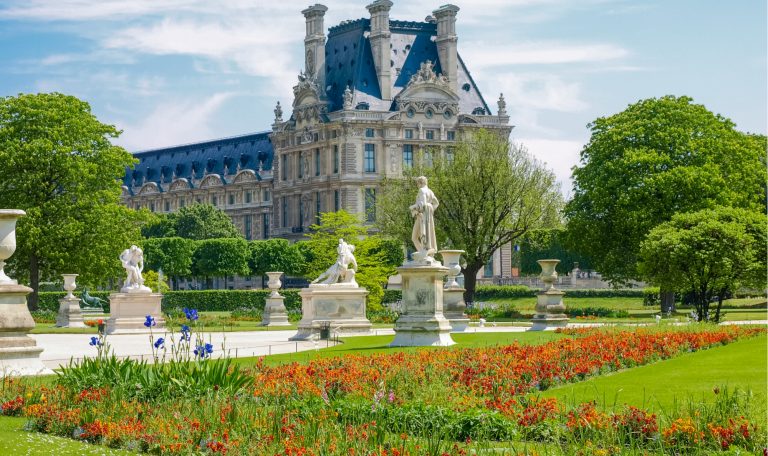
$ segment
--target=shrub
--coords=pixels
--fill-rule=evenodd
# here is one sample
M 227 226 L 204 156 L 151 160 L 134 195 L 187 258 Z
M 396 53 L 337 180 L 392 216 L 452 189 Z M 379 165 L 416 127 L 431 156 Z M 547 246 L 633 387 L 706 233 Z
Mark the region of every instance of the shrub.
M 57 315 L 57 312 L 51 311 L 53 310 L 42 310 L 32 311 L 31 313 L 35 323 L 55 323 Z
M 51 311 L 57 313 L 59 308 L 59 304 L 58 300 L 64 297 L 67 293 L 63 292 L 41 292 L 39 295 L 38 309 L 41 311 Z M 109 302 L 108 298 L 110 293 L 109 291 L 93 291 L 89 290 L 89 295 L 100 298 L 104 301 L 104 311 L 109 313 Z M 79 297 L 81 293 L 75 293 L 75 295 Z
M 394 289 L 385 289 L 382 300 L 383 304 L 389 303 L 393 303 L 402 300 L 402 290 Z
M 611 309 L 603 307 L 582 307 L 578 308 L 569 308 L 564 312 L 570 317 L 584 317 L 588 316 L 612 318 L 627 318 L 631 315 L 627 311 Z
M 264 309 L 266 299 L 269 295 L 270 290 L 204 290 L 202 291 L 177 291 L 169 292 L 163 296 L 162 309 L 181 308 L 194 308 L 201 312 L 206 311 L 231 311 L 241 308 L 251 308 L 260 310 Z M 288 289 L 279 291 L 285 298 L 285 305 L 288 310 L 301 309 L 301 299 L 298 294 L 299 290 Z
M 653 307 L 660 306 L 660 287 L 647 287 L 643 289 L 643 305 L 646 306 Z

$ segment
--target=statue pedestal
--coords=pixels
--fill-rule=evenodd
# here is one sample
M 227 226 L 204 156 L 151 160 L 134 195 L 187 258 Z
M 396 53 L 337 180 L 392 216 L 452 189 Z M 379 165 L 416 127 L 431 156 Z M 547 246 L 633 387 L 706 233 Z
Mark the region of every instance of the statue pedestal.
M 466 309 L 466 305 L 464 299 L 465 288 L 457 287 L 443 289 L 443 313 L 445 317 L 449 322 L 452 328 L 452 332 L 462 332 L 466 331 L 470 321 L 465 313 Z
M 540 292 L 537 296 L 537 303 L 535 309 L 536 313 L 532 319 L 533 326 L 528 330 L 533 331 L 539 331 L 544 330 L 549 327 L 554 328 L 563 327 L 567 326 L 568 318 L 565 312 L 565 306 L 562 299 L 565 293 L 550 287 L 549 290 Z
M 32 288 L 12 283 L 1 283 L 0 288 L 0 376 L 12 376 L 50 374 L 53 372 L 46 368 L 40 359 L 40 353 L 44 350 L 36 346 L 36 341 L 29 336 L 28 332 L 36 326 L 27 306 L 26 295 L 32 292 Z
M 110 294 L 110 317 L 106 323 L 106 334 L 126 334 L 149 333 L 151 329 L 144 326 L 146 316 L 150 315 L 155 318 L 156 324 L 151 331 L 163 330 L 166 326 L 161 310 L 162 293 L 138 292 Z
M 330 327 L 331 332 L 343 335 L 365 335 L 370 334 L 372 325 L 366 317 L 366 298 L 369 292 L 365 289 L 347 284 L 338 284 L 328 285 L 312 284 L 309 288 L 305 288 L 299 293 L 302 299 L 302 319 L 298 325 L 298 333 L 288 340 L 307 340 L 319 337 L 321 329 Z
M 83 317 L 83 314 L 79 304 L 79 298 L 75 297 L 68 298 L 67 296 L 63 298 L 59 299 L 60 306 L 56 320 L 56 327 L 60 327 L 79 328 L 86 327 Z
M 261 326 L 290 326 L 290 322 L 289 322 L 286 308 L 284 304 L 284 297 L 279 295 L 275 297 L 269 296 L 266 300 L 264 311 L 262 317 L 262 321 Z
M 443 278 L 450 270 L 437 262 L 432 262 L 413 262 L 407 263 L 397 269 L 402 277 L 402 298 L 403 312 L 396 322 L 394 328 L 396 335 L 390 346 L 447 346 L 455 344 L 450 335 L 451 325 L 443 314 Z

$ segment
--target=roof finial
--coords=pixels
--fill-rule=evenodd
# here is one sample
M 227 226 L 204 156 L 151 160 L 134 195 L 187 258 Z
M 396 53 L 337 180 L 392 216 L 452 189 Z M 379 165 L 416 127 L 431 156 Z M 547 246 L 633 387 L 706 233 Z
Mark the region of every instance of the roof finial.
M 353 107 L 353 93 L 351 89 L 348 84 L 345 90 L 343 96 L 343 109 L 346 110 L 351 110 Z
M 278 101 L 274 110 L 275 118 L 275 123 L 282 122 L 282 117 L 283 113 L 282 108 L 279 101 Z
M 498 116 L 502 117 L 507 115 L 506 106 L 506 102 L 504 98 L 503 93 L 501 93 L 498 102 L 497 101 L 498 107 Z

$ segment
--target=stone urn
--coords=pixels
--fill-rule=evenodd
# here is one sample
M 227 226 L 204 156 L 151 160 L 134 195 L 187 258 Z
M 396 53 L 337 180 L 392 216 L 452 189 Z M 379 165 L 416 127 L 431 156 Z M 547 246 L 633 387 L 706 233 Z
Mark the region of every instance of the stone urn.
M 542 260 L 538 260 L 537 262 L 542 269 L 540 276 L 540 278 L 545 285 L 545 291 L 554 289 L 554 284 L 558 277 L 556 269 L 557 264 L 561 261 L 557 259 L 544 259 Z
M 75 281 L 78 274 L 62 274 L 63 280 L 64 280 L 63 289 L 67 292 L 66 299 L 74 299 L 73 291 L 75 290 L 77 285 Z
M 461 250 L 440 250 L 439 252 L 443 259 L 443 263 L 445 267 L 449 268 L 449 271 L 447 275 L 447 282 L 445 286 L 447 288 L 457 288 L 461 286 L 456 282 L 456 278 L 461 272 L 460 260 L 461 256 L 465 251 Z
M 7 209 L 0 209 L 0 284 L 17 284 L 18 282 L 7 276 L 4 271 L 5 261 L 12 256 L 16 249 L 16 237 L 15 232 L 17 219 L 27 214 L 23 210 Z
M 271 291 L 270 297 L 274 298 L 276 297 L 280 297 L 279 290 L 282 285 L 280 278 L 283 273 L 281 272 L 266 272 L 269 279 L 267 286 Z

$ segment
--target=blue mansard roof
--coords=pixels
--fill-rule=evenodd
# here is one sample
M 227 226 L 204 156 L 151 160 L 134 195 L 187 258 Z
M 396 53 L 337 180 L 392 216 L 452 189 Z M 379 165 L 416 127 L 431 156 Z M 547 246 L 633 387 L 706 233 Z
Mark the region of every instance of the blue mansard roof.
M 367 36 L 370 31 L 370 19 L 363 18 L 358 20 L 342 22 L 340 25 L 330 28 L 326 46 L 326 92 L 330 102 L 329 111 L 342 110 L 344 89 L 349 86 L 355 91 L 354 103 L 366 102 L 371 110 L 387 111 L 395 108 L 382 100 L 370 44 Z M 412 75 L 418 71 L 422 62 L 429 60 L 435 64 L 433 68 L 436 73 L 442 72 L 436 46 L 432 39 L 437 33 L 435 23 L 390 20 L 391 45 L 392 97 L 396 96 L 408 83 Z M 491 113 L 480 92 L 460 57 L 457 75 L 457 83 L 460 113 L 471 113 L 481 107 L 486 115 Z
M 238 169 L 264 170 L 271 170 L 273 162 L 273 148 L 268 136 L 270 132 L 259 132 L 250 134 L 158 149 L 143 151 L 134 153 L 134 157 L 141 161 L 132 169 L 128 168 L 122 182 L 129 188 L 140 183 L 154 182 L 160 184 L 170 184 L 174 178 L 200 179 L 206 174 L 232 175 Z

